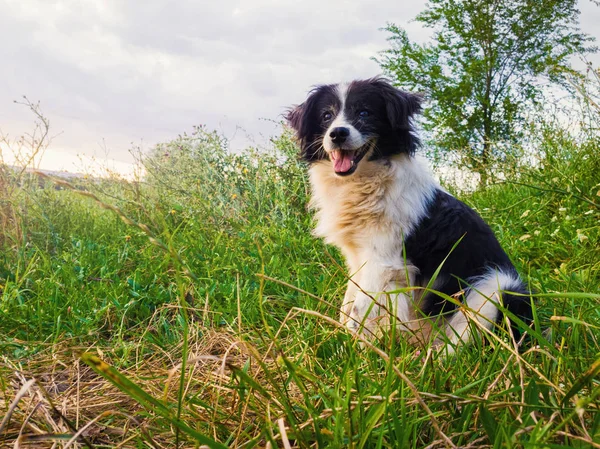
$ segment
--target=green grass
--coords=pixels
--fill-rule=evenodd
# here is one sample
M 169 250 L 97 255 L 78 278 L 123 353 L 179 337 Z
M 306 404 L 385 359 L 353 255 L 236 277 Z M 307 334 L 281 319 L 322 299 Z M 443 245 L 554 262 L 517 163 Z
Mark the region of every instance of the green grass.
M 600 436 L 600 295 L 598 146 L 595 140 L 570 140 L 557 132 L 546 135 L 540 145 L 540 165 L 520 171 L 518 178 L 460 197 L 483 215 L 536 293 L 536 325 L 527 350 L 518 353 L 502 331 L 461 351 L 456 358 L 444 359 L 431 350 L 418 350 L 392 337 L 373 346 L 357 340 L 335 323 L 346 280 L 340 254 L 311 236 L 312 218 L 307 212 L 308 186 L 304 167 L 294 160 L 295 147 L 287 133 L 274 141 L 275 151 L 228 155 L 219 135 L 201 130 L 159 147 L 146 161 L 148 175 L 142 183 L 80 181 L 72 186 L 24 177 L 16 181 L 5 172 L 7 183 L 20 183 L 2 203 L 5 230 L 0 258 L 0 416 L 11 419 L 0 428 L 0 445 L 28 444 L 32 447 L 51 447 L 53 440 L 63 446 L 80 429 L 89 424 L 78 444 L 93 447 L 197 447 L 201 446 L 280 447 L 424 448 L 429 447 L 598 447 Z M 19 399 L 18 390 L 31 378 L 36 380 Z

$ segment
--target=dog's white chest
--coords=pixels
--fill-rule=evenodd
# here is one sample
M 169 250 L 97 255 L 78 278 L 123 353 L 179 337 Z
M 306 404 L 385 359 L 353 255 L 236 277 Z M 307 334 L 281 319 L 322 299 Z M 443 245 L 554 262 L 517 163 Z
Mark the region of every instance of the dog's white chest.
M 423 165 L 411 158 L 399 158 L 387 166 L 371 163 L 365 164 L 367 171 L 353 175 L 351 179 L 340 177 L 334 174 L 328 162 L 314 164 L 309 171 L 313 193 L 310 207 L 316 210 L 317 225 L 314 232 L 318 236 L 341 249 L 350 269 L 358 269 L 364 263 L 374 261 L 392 267 L 401 267 L 403 263 L 403 240 L 407 238 L 421 218 L 426 214 L 426 204 L 435 187 L 428 175 L 423 175 Z

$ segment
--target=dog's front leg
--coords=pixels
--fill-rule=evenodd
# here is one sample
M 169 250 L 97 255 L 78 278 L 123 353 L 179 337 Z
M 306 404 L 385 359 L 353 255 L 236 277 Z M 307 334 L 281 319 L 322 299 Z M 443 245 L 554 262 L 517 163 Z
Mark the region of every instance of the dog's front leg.
M 401 270 L 394 270 L 367 264 L 361 273 L 361 280 L 358 288 L 354 285 L 354 302 L 344 302 L 342 314 L 347 316 L 345 324 L 351 331 L 364 333 L 366 337 L 372 337 L 389 329 L 390 325 L 397 322 L 401 323 L 404 330 L 410 327 L 415 321 L 416 316 L 412 296 L 409 292 L 398 292 L 410 283 L 405 281 Z M 351 290 L 349 285 L 348 294 Z
M 356 295 L 359 290 L 357 286 L 357 278 L 349 280 L 340 312 L 340 323 L 350 328 L 349 322 L 352 321 L 352 309 L 355 303 Z

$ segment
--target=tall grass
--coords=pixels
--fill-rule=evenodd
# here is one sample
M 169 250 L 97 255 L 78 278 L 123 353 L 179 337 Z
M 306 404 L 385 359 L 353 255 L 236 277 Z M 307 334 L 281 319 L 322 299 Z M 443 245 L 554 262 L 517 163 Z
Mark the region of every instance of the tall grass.
M 442 358 L 429 348 L 417 349 L 394 337 L 372 344 L 350 335 L 335 322 L 346 279 L 339 254 L 311 236 L 312 218 L 306 211 L 308 188 L 305 169 L 295 158 L 296 147 L 286 131 L 269 148 L 231 154 L 223 137 L 202 127 L 158 147 L 143 159 L 147 177 L 136 182 L 112 180 L 39 181 L 24 183 L 14 178 L 14 171 L 3 165 L 3 208 L 18 226 L 6 226 L 0 256 L 0 396 L 5 415 L 0 424 L 0 443 L 34 447 L 208 447 L 598 447 L 600 439 L 599 386 L 600 326 L 600 195 L 597 135 L 583 127 L 580 135 L 540 122 L 534 134 L 537 162 L 499 185 L 461 197 L 485 217 L 536 293 L 536 328 L 531 331 L 529 346 L 520 353 L 502 331 L 478 340 L 454 358 Z

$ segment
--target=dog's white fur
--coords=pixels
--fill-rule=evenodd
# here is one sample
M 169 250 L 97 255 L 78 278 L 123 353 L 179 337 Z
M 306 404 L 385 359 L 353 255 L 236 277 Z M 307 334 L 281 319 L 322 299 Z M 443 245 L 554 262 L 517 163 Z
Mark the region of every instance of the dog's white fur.
M 452 348 L 462 341 L 468 341 L 472 338 L 470 322 L 477 321 L 474 327 L 482 327 L 490 330 L 494 325 L 498 312 L 496 304 L 501 304 L 501 291 L 518 290 L 521 284 L 521 280 L 513 275 L 501 271 L 493 270 L 489 270 L 487 274 L 476 280 L 472 280 L 472 284 L 466 296 L 466 307 L 461 307 L 449 320 L 446 327 L 446 336 Z

